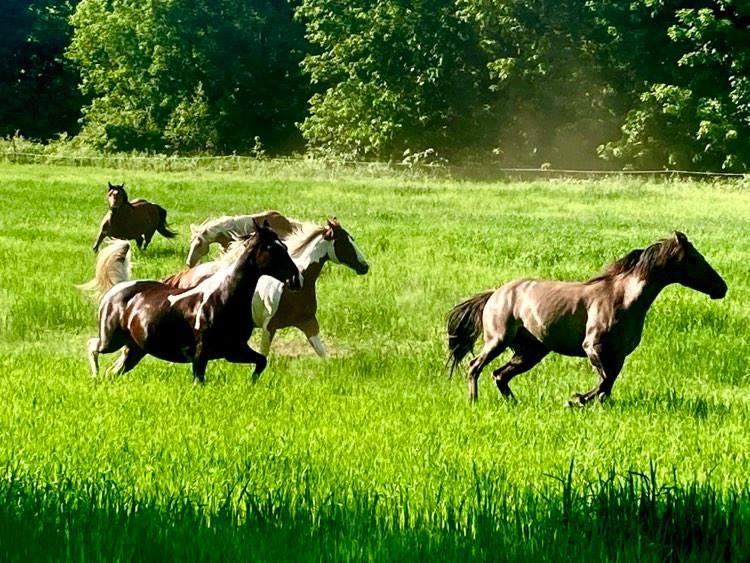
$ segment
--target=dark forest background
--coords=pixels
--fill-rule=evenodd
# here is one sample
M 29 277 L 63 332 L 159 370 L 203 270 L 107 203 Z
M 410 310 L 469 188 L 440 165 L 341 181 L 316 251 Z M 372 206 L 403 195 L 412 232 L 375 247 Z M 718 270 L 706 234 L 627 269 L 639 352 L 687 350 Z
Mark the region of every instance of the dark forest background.
M 105 151 L 140 151 L 173 154 L 275 154 L 306 153 L 358 160 L 446 159 L 451 162 L 490 161 L 511 165 L 574 167 L 747 171 L 750 167 L 750 2 L 743 0 L 4 0 L 0 6 L 0 137 L 19 135 L 42 142 L 62 138 Z

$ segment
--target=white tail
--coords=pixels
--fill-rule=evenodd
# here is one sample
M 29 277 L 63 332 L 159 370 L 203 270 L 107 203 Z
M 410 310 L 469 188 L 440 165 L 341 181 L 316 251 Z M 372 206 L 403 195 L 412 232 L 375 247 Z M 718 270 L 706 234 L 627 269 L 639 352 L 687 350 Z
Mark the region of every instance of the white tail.
M 117 283 L 130 280 L 131 272 L 130 245 L 128 241 L 117 240 L 110 243 L 98 253 L 94 277 L 89 282 L 75 286 L 98 299 Z

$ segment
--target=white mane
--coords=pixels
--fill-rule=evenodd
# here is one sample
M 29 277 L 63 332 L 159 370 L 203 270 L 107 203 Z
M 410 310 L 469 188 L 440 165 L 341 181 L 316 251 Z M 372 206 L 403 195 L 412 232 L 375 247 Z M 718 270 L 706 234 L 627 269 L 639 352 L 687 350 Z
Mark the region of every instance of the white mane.
M 327 228 L 311 222 L 297 222 L 298 224 L 290 234 L 284 238 L 282 238 L 283 242 L 287 245 L 289 254 L 296 261 L 317 237 L 322 235 Z

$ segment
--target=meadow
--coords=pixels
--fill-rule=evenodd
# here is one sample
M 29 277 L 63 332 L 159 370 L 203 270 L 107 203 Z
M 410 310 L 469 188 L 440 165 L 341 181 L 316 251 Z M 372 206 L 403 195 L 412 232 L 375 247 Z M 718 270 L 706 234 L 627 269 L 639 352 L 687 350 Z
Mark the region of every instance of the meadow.
M 403 175 L 295 174 L 294 169 L 250 172 L 122 170 L 0 163 L 0 555 L 1 559 L 354 560 L 456 559 L 557 560 L 584 557 L 627 560 L 747 560 L 750 556 L 750 381 L 748 328 L 750 293 L 749 185 L 632 179 L 477 182 Z M 85 341 L 96 333 L 96 307 L 73 286 L 91 278 L 95 257 L 91 249 L 104 211 L 106 181 L 125 182 L 132 198 L 143 197 L 167 207 L 176 239 L 155 238 L 147 252 L 134 251 L 134 278 L 159 278 L 182 268 L 191 224 L 213 216 L 276 209 L 293 217 L 321 222 L 334 214 L 354 237 L 371 265 L 369 274 L 361 276 L 329 264 L 318 285 L 322 336 L 333 356 L 320 361 L 299 332 L 277 335 L 266 371 L 254 386 L 247 366 L 210 362 L 204 387 L 194 387 L 189 367 L 147 358 L 125 377 L 90 379 L 85 353 Z M 551 356 L 512 383 L 518 404 L 501 401 L 487 372 L 480 381 L 479 403 L 470 406 L 463 376 L 447 378 L 445 314 L 459 300 L 519 276 L 587 279 L 624 253 L 670 234 L 681 229 L 729 284 L 728 296 L 719 302 L 677 285 L 666 289 L 649 312 L 641 345 L 628 359 L 608 404 L 566 410 L 564 400 L 594 383 L 595 373 L 586 360 Z M 100 358 L 106 367 L 116 356 Z

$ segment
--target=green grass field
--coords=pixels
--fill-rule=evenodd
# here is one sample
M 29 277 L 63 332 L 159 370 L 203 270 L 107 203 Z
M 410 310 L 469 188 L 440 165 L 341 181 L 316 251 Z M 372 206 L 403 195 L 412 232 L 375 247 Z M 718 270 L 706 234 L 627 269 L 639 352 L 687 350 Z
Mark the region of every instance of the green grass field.
M 295 560 L 318 559 L 496 559 L 745 560 L 750 557 L 750 381 L 748 329 L 750 302 L 750 193 L 739 185 L 629 180 L 480 183 L 410 178 L 297 177 L 292 173 L 147 172 L 1 164 L 0 177 L 0 559 L 208 559 Z M 160 277 L 182 268 L 191 224 L 213 216 L 275 208 L 291 216 L 319 222 L 335 214 L 356 239 L 372 267 L 364 278 L 332 264 L 319 282 L 320 321 L 332 358 L 321 362 L 298 332 L 277 336 L 266 373 L 254 387 L 247 366 L 210 362 L 204 388 L 194 388 L 190 368 L 148 358 L 123 378 L 90 379 L 84 342 L 96 333 L 96 308 L 73 285 L 91 278 L 95 258 L 90 248 L 105 208 L 105 182 L 125 182 L 132 197 L 144 197 L 165 206 L 178 239 L 156 238 L 146 253 L 134 252 L 134 278 Z M 584 280 L 630 250 L 670 234 L 682 229 L 729 284 L 729 295 L 720 302 L 682 287 L 669 287 L 651 308 L 640 347 L 629 357 L 608 404 L 570 410 L 561 406 L 572 392 L 589 389 L 596 376 L 585 360 L 552 356 L 513 383 L 519 404 L 501 402 L 486 371 L 477 406 L 469 406 L 464 377 L 446 377 L 445 313 L 461 299 L 521 275 Z M 104 368 L 116 357 L 101 356 Z

